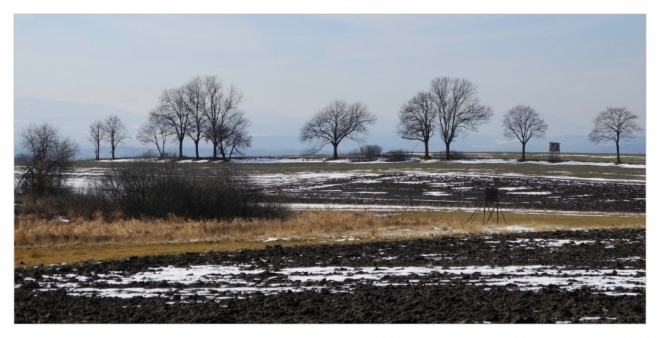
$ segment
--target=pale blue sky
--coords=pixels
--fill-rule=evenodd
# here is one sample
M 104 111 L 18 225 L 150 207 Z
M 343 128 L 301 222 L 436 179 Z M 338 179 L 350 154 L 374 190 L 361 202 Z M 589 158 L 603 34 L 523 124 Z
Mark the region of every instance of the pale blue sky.
M 607 106 L 624 106 L 639 115 L 644 126 L 646 113 L 646 17 L 642 15 L 14 15 L 14 97 L 31 97 L 107 105 L 146 115 L 155 106 L 162 89 L 181 85 L 195 75 L 217 75 L 226 84 L 233 84 L 246 95 L 245 108 L 255 107 L 272 109 L 290 116 L 307 117 L 335 98 L 363 102 L 382 120 L 377 129 L 393 129 L 395 125 L 383 125 L 394 118 L 401 105 L 418 91 L 427 89 L 432 79 L 439 76 L 464 77 L 478 86 L 481 102 L 492 106 L 497 117 L 518 103 L 534 106 L 541 113 L 553 114 L 575 123 L 590 125 L 593 117 Z M 494 119 L 490 128 L 499 129 L 500 121 Z

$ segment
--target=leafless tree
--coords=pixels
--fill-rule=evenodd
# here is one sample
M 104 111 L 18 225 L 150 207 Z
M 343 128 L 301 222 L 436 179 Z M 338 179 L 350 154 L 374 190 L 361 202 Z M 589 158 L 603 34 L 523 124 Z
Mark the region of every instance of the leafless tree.
M 198 76 L 189 81 L 183 88 L 185 97 L 186 108 L 189 114 L 189 126 L 187 130 L 187 134 L 193 141 L 195 145 L 195 149 L 196 159 L 199 159 L 199 142 L 202 138 L 205 125 L 205 118 L 204 114 L 206 101 L 205 96 L 204 84 L 201 78 Z
M 238 154 L 243 154 L 243 149 L 251 147 L 252 138 L 247 129 L 251 124 L 243 111 L 236 111 L 229 119 L 229 127 L 221 142 L 218 145 L 219 149 L 224 161 L 230 161 L 234 151 Z
M 316 153 L 326 145 L 331 144 L 334 149 L 333 156 L 334 160 L 338 158 L 337 148 L 340 142 L 346 138 L 357 142 L 362 143 L 361 135 L 368 133 L 368 126 L 376 123 L 376 117 L 368 111 L 368 109 L 362 102 L 357 102 L 349 105 L 345 100 L 334 100 L 325 107 L 316 113 L 310 120 L 305 123 L 300 132 L 300 142 L 314 142 L 308 152 L 311 153 Z
M 525 152 L 527 142 L 533 137 L 539 138 L 544 136 L 549 126 L 539 116 L 535 109 L 529 106 L 523 105 L 517 105 L 508 111 L 504 118 L 502 124 L 504 128 L 504 136 L 510 139 L 516 138 L 522 143 L 522 161 L 526 161 Z
M 477 87 L 469 81 L 465 79 L 443 77 L 434 79 L 431 84 L 431 93 L 433 102 L 438 112 L 439 120 L 438 131 L 446 147 L 446 159 L 450 160 L 450 145 L 459 135 L 464 135 L 469 131 L 476 131 L 480 125 L 489 121 L 493 114 L 492 110 L 489 106 L 481 105 L 477 97 Z
M 164 122 L 161 115 L 156 108 L 150 112 L 148 122 L 141 126 L 136 136 L 137 140 L 145 145 L 150 144 L 155 144 L 160 158 L 164 157 L 165 151 L 165 145 L 168 138 L 174 135 L 172 127 Z
M 213 158 L 217 159 L 219 150 L 224 161 L 228 161 L 234 149 L 242 149 L 251 146 L 251 138 L 247 133 L 247 129 L 249 122 L 242 111 L 238 110 L 238 107 L 243 100 L 243 95 L 234 86 L 230 86 L 227 90 L 224 89 L 221 82 L 214 76 L 207 76 L 204 81 L 204 88 L 206 92 L 206 103 L 204 107 L 205 128 L 202 131 L 205 139 L 213 144 Z
M 589 136 L 589 140 L 596 144 L 607 141 L 614 141 L 616 146 L 617 156 L 617 164 L 621 164 L 620 155 L 620 141 L 626 140 L 631 138 L 644 130 L 636 123 L 638 116 L 627 110 L 623 107 L 607 107 L 605 111 L 599 113 L 594 119 L 594 127 Z
M 100 143 L 104 140 L 106 136 L 104 131 L 103 124 L 100 120 L 96 120 L 90 125 L 89 130 L 89 135 L 87 139 L 94 145 L 95 153 L 95 159 L 99 161 L 100 155 Z
M 22 131 L 20 137 L 22 146 L 26 152 L 18 160 L 24 163 L 27 169 L 17 183 L 16 191 L 19 193 L 26 193 L 32 195 L 35 201 L 37 197 L 46 194 L 57 194 L 61 192 L 65 186 L 64 174 L 72 169 L 72 162 L 78 150 L 77 144 L 69 139 L 60 139 L 57 129 L 46 123 L 41 125 L 31 125 Z
M 426 92 L 419 92 L 418 94 L 403 105 L 398 114 L 399 122 L 397 126 L 397 134 L 404 139 L 411 140 L 415 140 L 423 142 L 425 146 L 425 159 L 429 159 L 429 140 L 433 135 L 437 126 L 438 111 L 433 104 L 431 93 Z
M 110 142 L 112 159 L 115 159 L 115 150 L 118 144 L 129 138 L 126 128 L 117 115 L 109 115 L 103 123 L 103 130 L 107 138 Z
M 157 111 L 159 113 L 161 120 L 173 130 L 175 138 L 179 141 L 179 158 L 183 158 L 183 142 L 188 132 L 190 124 L 190 113 L 187 107 L 185 88 L 173 88 L 164 90 L 160 97 L 160 105 Z

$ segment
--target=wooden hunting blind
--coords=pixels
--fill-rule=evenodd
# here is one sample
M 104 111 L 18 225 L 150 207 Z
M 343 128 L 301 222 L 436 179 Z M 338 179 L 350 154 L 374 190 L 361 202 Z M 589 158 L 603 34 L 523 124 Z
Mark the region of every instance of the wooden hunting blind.
M 549 161 L 552 162 L 559 162 L 560 160 L 560 143 L 556 142 L 549 142 L 549 153 L 550 153 L 549 157 Z
M 487 187 L 485 190 L 485 202 L 499 202 L 498 193 L 498 188 L 496 187 Z

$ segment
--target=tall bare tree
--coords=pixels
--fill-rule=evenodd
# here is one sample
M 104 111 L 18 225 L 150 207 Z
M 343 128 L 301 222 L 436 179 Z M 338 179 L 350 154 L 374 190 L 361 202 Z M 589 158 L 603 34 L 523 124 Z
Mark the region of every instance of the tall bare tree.
M 172 127 L 163 121 L 162 114 L 157 111 L 158 107 L 149 113 L 149 119 L 145 124 L 141 126 L 136 136 L 136 139 L 145 145 L 150 144 L 156 145 L 160 159 L 165 155 L 165 145 L 169 137 L 173 136 L 174 134 Z
M 508 111 L 503 120 L 502 124 L 504 128 L 504 136 L 510 139 L 516 138 L 522 143 L 522 161 L 526 160 L 525 154 L 526 144 L 532 137 L 539 138 L 544 136 L 549 126 L 539 116 L 535 109 L 529 106 L 523 105 L 517 105 Z
M 56 128 L 45 123 L 41 125 L 31 125 L 24 129 L 20 136 L 22 148 L 26 151 L 19 159 L 26 165 L 26 171 L 17 183 L 16 189 L 17 193 L 25 193 L 33 196 L 34 201 L 40 196 L 47 194 L 57 194 L 66 188 L 64 174 L 72 169 L 72 162 L 78 150 L 77 144 L 69 139 L 61 139 Z
M 429 159 L 429 140 L 433 135 L 437 126 L 438 113 L 436 108 L 434 107 L 431 94 L 427 92 L 418 92 L 418 94 L 403 105 L 398 114 L 399 122 L 397 126 L 397 134 L 404 139 L 411 140 L 415 140 L 423 142 L 425 146 L 425 159 Z
M 431 88 L 430 92 L 432 96 L 433 102 L 438 112 L 439 120 L 438 131 L 446 147 L 446 159 L 450 160 L 450 145 L 459 135 L 464 135 L 469 131 L 477 131 L 479 126 L 489 121 L 493 114 L 492 110 L 489 106 L 481 105 L 477 97 L 477 87 L 469 81 L 465 79 L 443 77 L 434 79 L 431 84 Z
M 325 107 L 316 113 L 310 120 L 305 123 L 300 132 L 300 142 L 306 142 L 313 143 L 308 152 L 315 153 L 328 144 L 333 145 L 333 158 L 337 160 L 338 156 L 337 149 L 340 142 L 346 138 L 361 143 L 363 142 L 362 135 L 368 133 L 368 126 L 376 123 L 376 117 L 368 111 L 368 108 L 362 102 L 357 102 L 349 105 L 345 100 L 334 100 Z
M 189 126 L 186 133 L 193 141 L 195 145 L 195 153 L 196 159 L 199 159 L 199 142 L 203 136 L 203 131 L 205 127 L 205 118 L 204 114 L 206 101 L 205 96 L 204 84 L 201 78 L 198 76 L 189 81 L 183 88 L 185 97 L 186 108 L 189 114 Z
M 99 160 L 100 156 L 100 143 L 104 140 L 106 135 L 104 131 L 103 124 L 100 120 L 96 120 L 90 125 L 89 130 L 89 134 L 87 139 L 94 145 L 95 157 L 96 160 Z
M 596 144 L 607 141 L 614 141 L 616 146 L 617 156 L 617 164 L 621 164 L 620 155 L 620 142 L 631 138 L 644 130 L 635 122 L 639 117 L 623 107 L 607 107 L 605 111 L 599 113 L 594 119 L 594 128 L 589 134 L 589 140 Z
M 187 107 L 185 91 L 183 87 L 164 90 L 160 97 L 160 105 L 157 111 L 159 114 L 163 122 L 173 129 L 175 138 L 179 141 L 179 158 L 183 158 L 183 142 L 188 132 L 190 124 L 190 114 Z
M 115 150 L 118 144 L 129 138 L 126 128 L 117 115 L 110 115 L 104 120 L 103 125 L 103 130 L 107 137 L 110 142 L 112 159 L 115 159 Z
M 228 160 L 227 155 L 232 153 L 234 148 L 242 149 L 251 146 L 251 138 L 247 133 L 247 129 L 249 122 L 242 111 L 238 110 L 238 107 L 243 100 L 243 95 L 233 85 L 225 90 L 219 80 L 214 76 L 209 76 L 204 79 L 204 88 L 206 92 L 206 103 L 204 107 L 205 128 L 202 130 L 205 139 L 213 144 L 213 158 L 217 159 L 219 150 L 224 161 Z M 232 143 L 236 143 L 234 147 L 227 145 Z M 245 135 L 236 137 L 242 133 Z

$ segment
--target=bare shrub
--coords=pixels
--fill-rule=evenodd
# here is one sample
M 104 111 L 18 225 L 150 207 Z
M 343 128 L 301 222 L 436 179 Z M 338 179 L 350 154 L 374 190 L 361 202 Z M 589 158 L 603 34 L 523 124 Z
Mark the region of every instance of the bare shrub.
M 353 162 L 366 162 L 378 160 L 380 157 L 382 152 L 382 148 L 378 145 L 365 145 L 350 153 L 352 154 L 351 160 Z
M 267 200 L 265 196 L 255 188 L 248 177 L 230 168 L 223 168 L 216 171 L 182 168 L 172 163 L 135 163 L 116 164 L 96 185 L 92 191 L 102 195 L 120 211 L 128 217 L 136 218 L 143 217 L 165 218 L 169 215 L 193 219 L 269 218 L 282 217 L 286 214 L 284 208 Z
M 17 160 L 26 166 L 26 170 L 15 183 L 15 193 L 19 195 L 27 194 L 33 197 L 34 202 L 39 197 L 47 195 L 55 195 L 67 193 L 68 189 L 65 183 L 65 173 L 71 170 L 73 160 L 78 150 L 77 144 L 67 138 L 63 140 L 55 127 L 46 123 L 41 125 L 31 125 L 22 131 L 20 137 L 22 146 L 26 152 Z
M 386 161 L 389 162 L 402 162 L 410 160 L 412 157 L 412 153 L 406 150 L 401 149 L 397 149 L 395 150 L 391 150 L 383 154 Z

